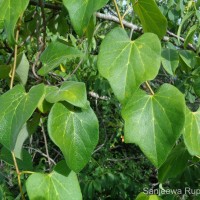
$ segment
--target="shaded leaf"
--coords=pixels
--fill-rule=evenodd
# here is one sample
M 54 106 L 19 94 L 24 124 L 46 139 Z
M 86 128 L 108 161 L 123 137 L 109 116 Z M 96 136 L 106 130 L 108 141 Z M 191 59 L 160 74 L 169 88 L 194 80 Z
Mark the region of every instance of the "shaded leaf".
M 194 68 L 196 63 L 195 53 L 189 50 L 181 50 L 180 52 L 179 50 L 179 55 L 183 62 L 190 68 Z
M 162 64 L 165 70 L 171 75 L 175 75 L 175 72 L 178 66 L 179 62 L 179 55 L 176 50 L 170 49 L 163 49 L 162 54 L 162 59 L 161 57 L 162 63 Z
M 135 92 L 131 98 L 122 110 L 122 116 L 125 121 L 125 142 L 129 143 L 133 143 L 137 144 L 152 163 L 157 167 L 159 167 L 163 164 L 181 133 L 184 124 L 185 118 L 185 103 L 183 94 L 179 90 L 173 86 L 168 84 L 163 84 L 160 88 L 156 94 L 152 95 L 148 95 L 141 91 Z
M 193 40 L 194 34 L 198 27 L 198 25 L 196 24 L 192 26 L 187 34 L 186 39 L 185 37 L 184 48 L 186 48 L 189 43 Z
M 81 200 L 82 198 L 81 192 L 76 174 L 68 168 L 64 161 L 60 161 L 56 166 L 53 171 L 49 174 L 35 173 L 30 176 L 26 182 L 26 186 L 28 195 L 31 200 L 35 199 L 36 200 Z
M 9 77 L 10 69 L 11 71 L 11 66 L 9 65 L 0 65 L 0 79 L 8 78 Z
M 40 59 L 43 64 L 42 68 L 39 71 L 38 69 L 38 74 L 42 76 L 46 75 L 47 73 L 51 71 L 55 68 L 59 66 L 61 63 L 66 61 L 67 60 L 74 59 L 78 57 L 82 57 L 82 53 L 77 49 L 73 47 L 68 46 L 60 42 L 52 42 L 52 43 L 48 45 L 48 46 L 42 54 L 40 58 Z
M 120 28 L 114 28 L 105 38 L 102 43 L 100 48 L 100 52 L 98 56 L 98 67 L 100 74 L 108 80 L 118 100 L 122 102 L 127 100 L 132 94 L 139 86 L 142 82 L 149 80 L 154 79 L 157 74 L 160 67 L 161 57 L 161 47 L 160 42 L 158 38 L 155 34 L 149 33 L 145 33 L 139 38 L 134 41 L 131 41 L 124 30 Z
M 92 109 L 89 108 L 79 111 L 70 110 L 61 103 L 56 103 L 52 108 L 48 120 L 48 129 L 49 135 L 52 140 L 61 150 L 64 155 L 66 161 L 69 168 L 78 173 L 86 164 L 89 160 L 94 149 L 97 144 L 98 140 L 98 121 Z
M 134 10 L 139 17 L 143 28 L 144 32 L 151 32 L 157 34 L 159 38 L 164 38 L 162 37 L 166 34 L 167 26 L 167 20 L 161 12 L 156 4 L 155 0 L 132 0 Z
M 167 159 L 161 167 L 159 168 L 158 173 L 159 182 L 164 183 L 167 179 L 176 177 L 176 176 L 180 174 L 184 171 L 188 164 L 188 161 L 190 158 L 191 157 L 186 148 L 184 144 L 181 143 L 175 147 L 171 152 Z

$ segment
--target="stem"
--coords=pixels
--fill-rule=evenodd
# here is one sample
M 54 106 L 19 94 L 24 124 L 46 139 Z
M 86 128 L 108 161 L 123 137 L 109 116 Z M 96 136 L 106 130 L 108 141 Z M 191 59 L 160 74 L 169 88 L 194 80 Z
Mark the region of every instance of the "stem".
M 147 80 L 145 83 L 149 90 L 152 95 L 154 95 L 154 91 L 153 90 L 149 84 Z
M 17 60 L 18 44 L 17 44 L 19 39 L 19 35 L 21 23 L 22 17 L 21 15 L 20 17 L 17 28 L 15 40 L 16 44 L 15 43 L 14 54 L 14 59 L 13 68 L 11 70 L 11 76 L 10 89 L 12 89 L 14 82 L 15 72 L 16 70 Z
M 121 27 L 124 29 L 123 20 L 119 11 L 119 10 L 116 0 L 113 0 L 115 7 L 117 12 Z M 150 91 L 152 95 L 154 95 L 154 91 L 153 90 L 147 81 L 145 83 L 148 88 Z
M 21 181 L 20 177 L 21 173 L 19 170 L 15 155 L 13 151 L 11 152 L 15 167 L 18 179 L 18 184 L 20 191 L 22 199 L 22 200 L 26 200 L 25 199 L 22 189 Z
M 115 6 L 118 16 L 120 23 L 121 27 L 124 29 L 123 21 L 120 13 L 119 10 L 116 0 L 113 0 Z

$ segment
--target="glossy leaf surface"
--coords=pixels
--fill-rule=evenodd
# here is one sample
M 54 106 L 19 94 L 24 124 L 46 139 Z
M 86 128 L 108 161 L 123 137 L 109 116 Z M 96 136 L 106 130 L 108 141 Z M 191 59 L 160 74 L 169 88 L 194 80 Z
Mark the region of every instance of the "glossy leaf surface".
M 69 168 L 78 173 L 86 164 L 89 160 L 94 149 L 97 144 L 98 140 L 98 121 L 94 113 L 91 108 L 89 108 L 82 110 L 69 110 L 67 107 L 60 103 L 56 103 L 52 108 L 48 120 L 48 129 L 49 135 L 52 140 L 61 150 L 64 155 L 66 161 Z
M 158 38 L 155 34 L 149 33 L 144 34 L 140 37 L 134 41 L 131 41 L 124 30 L 120 28 L 114 28 L 105 38 L 102 43 L 100 48 L 100 52 L 98 58 L 98 68 L 102 76 L 108 80 L 113 90 L 119 101 L 123 102 L 129 98 L 132 94 L 139 86 L 142 82 L 149 80 L 154 79 L 157 74 L 160 67 L 161 57 L 161 47 L 160 42 Z
M 45 200 L 80 200 L 83 198 L 82 197 L 78 181 L 76 174 L 67 167 L 64 161 L 61 161 L 61 162 L 57 164 L 53 171 L 49 174 L 35 173 L 31 175 L 28 179 L 26 183 L 26 186 L 29 198 L 32 200 L 36 199 Z
M 7 92 L 1 96 L 0 97 L 0 143 L 6 147 L 8 149 L 12 151 L 14 148 L 19 134 L 23 126 L 28 119 L 29 119 L 36 108 L 39 101 L 43 94 L 44 90 L 44 85 L 40 85 L 34 86 L 30 89 L 29 93 L 26 93 L 22 85 L 17 85 L 12 89 Z
M 140 147 L 143 152 L 148 158 L 156 167 L 160 167 L 167 157 L 179 136 L 180 136 L 184 124 L 185 116 L 185 106 L 184 97 L 181 92 L 173 86 L 167 84 L 163 84 L 160 88 L 156 94 L 152 95 L 148 95 L 141 91 L 134 93 L 132 97 L 127 104 L 122 110 L 122 115 L 125 121 L 125 142 L 130 143 L 136 143 Z

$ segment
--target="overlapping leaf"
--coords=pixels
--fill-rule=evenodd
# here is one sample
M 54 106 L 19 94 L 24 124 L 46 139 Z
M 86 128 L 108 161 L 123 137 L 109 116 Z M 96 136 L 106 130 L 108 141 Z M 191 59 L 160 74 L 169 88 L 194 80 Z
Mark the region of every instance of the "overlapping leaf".
M 159 182 L 164 183 L 167 179 L 176 177 L 176 176 L 180 174 L 184 171 L 188 164 L 188 161 L 190 158 L 191 157 L 187 150 L 187 149 L 184 144 L 181 143 L 175 147 L 171 152 L 167 159 L 164 163 L 159 169 L 158 174 Z
M 92 16 L 94 12 L 103 7 L 108 1 L 109 0 L 100 0 L 96 1 L 92 0 L 63 0 L 64 5 L 67 9 L 69 13 L 72 24 L 77 34 L 81 36 L 84 34 L 87 29 L 89 23 Z
M 15 27 L 19 18 L 23 13 L 27 7 L 29 2 L 29 0 L 2 0 L 0 3 L 0 26 L 2 26 L 2 21 L 4 21 L 4 24 L 7 35 L 8 40 L 10 44 L 14 44 L 15 39 L 14 38 L 14 33 Z
M 46 75 L 46 74 L 52 70 L 57 67 L 63 62 L 70 59 L 74 59 L 78 57 L 82 57 L 82 53 L 77 49 L 73 47 L 68 46 L 60 42 L 52 42 L 45 50 L 42 54 L 40 58 L 40 59 L 43 64 L 42 68 L 38 71 L 38 74 L 42 76 Z
M 174 86 L 167 84 L 163 84 L 155 95 L 148 95 L 141 91 L 134 93 L 132 97 L 125 106 L 122 110 L 122 115 L 125 121 L 125 142 L 130 143 L 136 143 L 140 147 L 143 152 L 156 167 L 160 167 L 166 159 L 177 139 L 180 135 L 184 124 L 185 116 L 185 104 L 183 95 Z
M 53 200 L 81 200 L 82 198 L 81 192 L 76 174 L 67 167 L 64 161 L 61 161 L 61 162 L 57 164 L 53 171 L 49 174 L 33 173 L 28 179 L 26 183 L 27 192 L 30 199 Z
M 13 151 L 20 131 L 27 120 L 29 119 L 36 108 L 39 101 L 43 94 L 44 90 L 44 85 L 39 85 L 32 87 L 28 94 L 26 93 L 22 85 L 17 85 L 11 90 L 1 96 L 0 97 L 0 143 L 10 150 Z
M 134 11 L 136 12 L 140 19 L 144 32 L 151 32 L 157 34 L 159 38 L 163 38 L 164 34 L 165 35 L 167 28 L 167 20 L 162 14 L 155 2 L 155 0 L 132 0 L 133 4 Z
M 48 129 L 49 135 L 52 140 L 61 150 L 64 155 L 66 161 L 69 168 L 76 172 L 80 171 L 86 164 L 89 160 L 94 149 L 97 144 L 98 140 L 98 121 L 94 113 L 91 108 L 86 108 L 88 109 L 74 111 L 69 109 L 61 103 L 56 103 L 52 108 L 48 120 Z
M 188 150 L 191 155 L 200 156 L 200 109 L 199 109 L 195 112 L 191 112 L 187 107 L 186 112 L 186 120 L 183 133 L 184 139 L 184 141 Z
M 100 52 L 98 58 L 98 68 L 102 76 L 106 78 L 109 82 L 114 92 L 118 99 L 122 102 L 128 99 L 132 94 L 139 86 L 142 82 L 149 80 L 154 79 L 157 74 L 160 67 L 161 57 L 161 47 L 160 42 L 158 38 L 155 34 L 149 33 L 144 33 L 141 37 L 134 41 L 131 41 L 124 30 L 119 28 L 114 28 L 105 38 L 102 43 L 100 48 Z
M 84 83 L 72 81 L 68 81 L 63 83 L 60 88 L 59 88 L 55 86 L 51 86 L 47 87 L 46 91 L 46 95 L 45 99 L 49 102 L 51 103 L 55 103 L 59 101 L 66 101 L 75 106 L 80 107 L 82 108 L 87 106 L 87 101 L 86 88 Z
M 162 200 L 159 196 L 155 195 L 148 195 L 144 193 L 140 193 L 135 200 Z M 148 192 L 147 190 L 146 192 Z

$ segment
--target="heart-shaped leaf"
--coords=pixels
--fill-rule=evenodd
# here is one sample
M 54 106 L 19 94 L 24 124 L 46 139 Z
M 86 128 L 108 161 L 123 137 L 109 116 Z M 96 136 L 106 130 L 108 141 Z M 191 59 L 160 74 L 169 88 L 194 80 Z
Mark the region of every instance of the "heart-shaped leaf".
M 94 113 L 90 107 L 81 111 L 79 110 L 76 111 L 70 110 L 67 107 L 60 103 L 56 103 L 52 108 L 48 120 L 48 129 L 49 135 L 52 140 L 61 150 L 64 155 L 67 164 L 73 171 L 78 172 L 84 167 L 89 160 L 94 149 L 97 144 L 98 140 L 98 121 Z
M 143 152 L 156 167 L 160 167 L 167 157 L 176 141 L 180 135 L 184 124 L 185 118 L 185 103 L 183 94 L 179 90 L 173 86 L 168 84 L 163 84 L 155 95 L 148 95 L 141 91 L 134 93 L 132 97 L 125 106 L 122 111 L 122 115 L 125 121 L 125 142 L 130 143 L 136 143 L 140 147 Z
M 28 192 L 29 199 L 52 200 L 81 200 L 82 198 L 80 187 L 78 181 L 76 174 L 67 167 L 65 162 L 61 160 L 61 162 L 57 164 L 53 171 L 49 174 L 35 173 L 30 176 L 26 182 L 27 194 Z
M 144 32 L 151 32 L 157 34 L 159 38 L 164 38 L 162 37 L 166 34 L 167 26 L 167 20 L 162 14 L 155 2 L 155 0 L 132 0 L 134 10 L 139 17 L 142 24 L 142 25 Z
M 109 82 L 113 90 L 119 101 L 123 102 L 128 99 L 139 86 L 142 82 L 149 80 L 154 79 L 158 72 L 160 67 L 161 57 L 161 47 L 160 42 L 158 38 L 155 34 L 149 33 L 143 34 L 141 37 L 134 41 L 131 41 L 126 33 L 124 29 L 118 28 L 114 28 L 105 38 L 102 43 L 100 48 L 100 52 L 98 58 L 98 68 L 102 76 L 106 78 Z
M 188 150 L 190 154 L 196 156 L 200 156 L 200 109 L 199 109 L 195 112 L 191 112 L 187 107 L 186 112 L 186 119 L 184 129 L 183 131 L 184 141 Z
M 0 143 L 5 146 L 5 147 L 11 151 L 14 150 L 15 145 L 19 134 L 22 128 L 25 123 L 31 116 L 34 111 L 37 107 L 37 105 L 44 92 L 44 86 L 43 84 L 32 87 L 29 92 L 30 93 L 26 93 L 23 87 L 24 86 L 18 85 L 1 96 L 0 97 Z
M 86 32 L 88 25 L 92 16 L 94 12 L 103 7 L 108 1 L 109 0 L 94 0 L 75 0 L 71 1 L 67 0 L 63 0 L 63 3 L 64 5 L 67 9 L 69 13 L 72 24 L 77 34 L 81 36 Z
M 55 103 L 61 101 L 66 101 L 75 106 L 80 107 L 82 108 L 87 106 L 87 100 L 86 89 L 85 84 L 81 82 L 69 81 L 63 83 L 60 88 L 59 88 L 55 86 L 50 86 L 46 88 L 46 95 L 45 99 L 49 102 L 51 103 Z
M 52 42 L 52 43 L 48 45 L 48 46 L 42 54 L 40 58 L 40 59 L 43 64 L 42 68 L 39 71 L 38 69 L 38 74 L 42 76 L 46 75 L 49 72 L 60 65 L 63 62 L 70 59 L 74 59 L 78 57 L 82 57 L 82 53 L 77 49 L 73 47 L 68 46 L 60 42 Z

